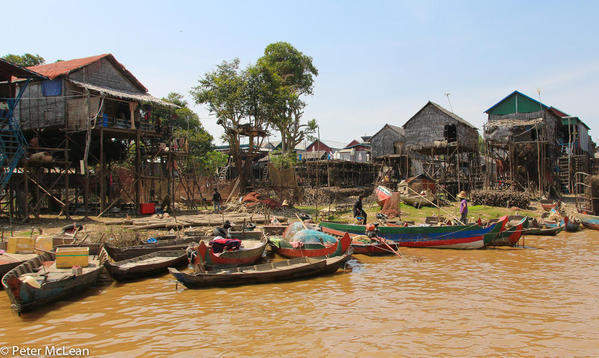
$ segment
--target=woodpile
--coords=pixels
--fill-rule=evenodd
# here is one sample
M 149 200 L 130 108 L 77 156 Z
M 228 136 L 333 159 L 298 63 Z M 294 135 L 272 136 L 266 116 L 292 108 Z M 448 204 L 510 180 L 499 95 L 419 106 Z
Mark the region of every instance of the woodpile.
M 532 197 L 528 194 L 524 192 L 508 191 L 482 190 L 476 190 L 471 192 L 470 199 L 472 205 L 484 205 L 500 207 L 509 207 L 528 208 Z

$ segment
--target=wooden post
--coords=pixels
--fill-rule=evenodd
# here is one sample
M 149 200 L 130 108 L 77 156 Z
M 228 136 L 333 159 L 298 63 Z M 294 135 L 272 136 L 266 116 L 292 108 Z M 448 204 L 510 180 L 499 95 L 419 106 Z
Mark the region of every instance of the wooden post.
M 65 147 L 64 151 L 65 163 L 65 196 L 64 203 L 65 201 L 64 213 L 66 218 L 70 220 L 69 203 L 70 203 L 69 198 L 69 173 L 70 169 L 69 152 L 69 136 L 67 127 L 65 125 Z
M 543 193 L 542 189 L 541 174 L 541 163 L 540 154 L 541 156 L 540 150 L 539 135 L 538 126 L 539 125 L 535 124 L 536 137 L 537 151 L 537 155 L 538 163 L 537 161 L 538 177 L 538 184 L 539 195 L 540 197 Z
M 100 125 L 100 171 L 99 175 L 100 185 L 100 212 L 104 211 L 106 204 L 106 178 L 104 152 L 104 127 Z
M 135 197 L 135 212 L 140 214 L 140 208 L 141 186 L 141 179 L 140 181 L 141 173 L 141 162 L 140 139 L 140 132 L 138 128 L 136 131 L 136 136 L 135 143 L 136 147 L 135 168 Z

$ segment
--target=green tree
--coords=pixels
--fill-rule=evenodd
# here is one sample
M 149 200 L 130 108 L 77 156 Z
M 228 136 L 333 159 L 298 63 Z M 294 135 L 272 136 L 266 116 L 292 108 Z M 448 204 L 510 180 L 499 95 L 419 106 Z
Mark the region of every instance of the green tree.
M 45 59 L 38 54 L 34 55 L 29 53 L 26 53 L 23 55 L 8 54 L 2 57 L 4 59 L 16 65 L 23 67 L 27 67 L 39 65 L 45 63 Z
M 296 145 L 302 141 L 308 135 L 315 132 L 317 125 L 316 121 L 312 120 L 305 124 L 300 123 L 304 113 L 305 103 L 301 98 L 304 96 L 313 94 L 314 77 L 318 75 L 318 71 L 312 62 L 312 58 L 305 55 L 287 42 L 277 42 L 267 46 L 262 57 L 258 61 L 257 65 L 266 69 L 272 73 L 271 77 L 278 87 L 273 103 L 273 109 L 270 122 L 280 132 L 283 152 L 293 151 Z
M 248 71 L 241 71 L 239 65 L 239 58 L 229 62 L 225 61 L 217 67 L 214 71 L 206 73 L 199 81 L 199 85 L 192 89 L 191 93 L 198 104 L 205 104 L 211 113 L 216 116 L 217 122 L 224 130 L 224 136 L 229 144 L 229 152 L 238 171 L 240 191 L 244 192 L 248 182 L 248 173 L 252 160 L 244 161 L 242 157 L 241 144 L 241 137 L 249 133 L 249 147 L 245 158 L 252 158 L 257 146 L 254 142 L 255 138 L 252 134 L 255 129 L 263 130 L 263 128 L 257 128 L 258 121 L 261 121 L 262 115 L 257 113 L 248 102 Z M 251 111 L 253 115 L 248 116 Z

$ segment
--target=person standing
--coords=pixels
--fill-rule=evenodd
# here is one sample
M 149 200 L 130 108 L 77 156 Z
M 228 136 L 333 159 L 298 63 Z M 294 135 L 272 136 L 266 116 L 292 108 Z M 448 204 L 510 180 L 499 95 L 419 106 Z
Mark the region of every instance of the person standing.
M 461 216 L 460 221 L 465 225 L 467 224 L 468 206 L 467 197 L 465 191 L 461 191 L 457 196 L 461 201 L 460 202 L 460 212 Z
M 359 195 L 359 196 L 353 207 L 353 212 L 354 218 L 362 217 L 362 223 L 366 225 L 367 219 L 367 215 L 363 208 L 362 200 L 364 197 L 364 195 Z
M 214 190 L 213 197 L 212 196 L 214 211 L 216 213 L 220 213 L 221 209 L 221 204 L 222 198 L 220 193 L 219 193 L 217 188 L 215 186 Z

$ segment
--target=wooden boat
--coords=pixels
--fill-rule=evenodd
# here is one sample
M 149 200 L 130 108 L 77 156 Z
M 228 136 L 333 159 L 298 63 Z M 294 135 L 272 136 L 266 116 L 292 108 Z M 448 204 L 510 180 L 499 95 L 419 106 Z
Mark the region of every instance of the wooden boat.
M 565 229 L 566 224 L 563 220 L 559 223 L 551 223 L 545 222 L 539 223 L 535 220 L 531 220 L 533 221 L 529 221 L 529 227 L 524 229 L 523 230 L 523 234 L 526 235 L 552 236 L 556 235 Z
M 14 254 L 2 253 L 0 256 L 0 279 L 8 272 L 14 268 L 28 260 L 29 260 L 37 256 L 37 254 Z
M 409 226 L 405 227 L 389 226 L 379 226 L 379 236 L 397 242 L 399 246 L 406 247 L 450 248 L 455 249 L 476 249 L 484 247 L 485 235 L 495 235 L 504 227 L 508 219 L 507 217 L 503 217 L 499 221 L 484 228 L 477 225 L 456 226 Z M 360 234 L 365 233 L 365 226 L 328 222 L 321 222 L 319 226 L 346 232 Z
M 238 285 L 256 284 L 287 280 L 294 280 L 321 275 L 335 273 L 350 258 L 350 254 L 344 254 L 344 255 L 327 258 L 318 259 L 310 257 L 303 257 L 257 265 L 202 272 L 198 273 L 187 273 L 181 272 L 173 268 L 169 268 L 169 272 L 180 282 L 187 288 L 201 288 Z
M 191 243 L 199 241 L 203 239 L 207 240 L 211 237 L 205 236 L 186 236 L 182 238 L 174 240 L 161 240 L 151 244 L 145 244 L 121 248 L 108 244 L 104 244 L 105 251 L 116 261 L 121 261 L 158 251 L 168 251 L 179 250 L 184 251 Z M 263 233 L 259 231 L 245 232 L 235 232 L 235 231 L 230 233 L 233 238 L 237 238 L 241 240 L 261 240 Z
M 401 199 L 403 202 L 416 208 L 419 208 L 423 206 L 433 206 L 432 202 L 434 202 L 436 198 L 431 192 L 428 191 L 424 194 L 417 194 L 401 195 Z
M 544 199 L 539 201 L 542 207 L 545 211 L 552 211 L 550 210 L 556 208 L 558 203 L 557 202 L 553 200 Z
M 521 217 L 514 225 L 510 225 L 503 231 L 499 232 L 496 236 L 484 244 L 487 246 L 516 246 L 522 235 L 523 231 L 528 225 L 528 217 Z
M 55 254 L 48 252 L 27 261 L 9 271 L 2 279 L 3 286 L 12 304 L 12 308 L 19 313 L 77 294 L 95 284 L 103 267 L 97 257 L 90 260 L 89 267 L 82 267 L 82 273 L 75 275 L 71 268 L 65 269 L 56 268 L 55 262 Z
M 123 281 L 137 279 L 153 275 L 167 273 L 169 267 L 179 267 L 188 264 L 187 253 L 178 249 L 174 251 L 158 251 L 148 254 L 125 260 L 116 262 L 105 252 L 106 258 L 103 263 L 104 266 L 110 275 L 117 281 Z
M 599 216 L 591 215 L 580 213 L 575 216 L 581 221 L 581 222 L 584 227 L 587 228 L 595 230 L 599 230 Z
M 375 198 L 378 204 L 382 207 L 383 207 L 385 202 L 392 196 L 392 192 L 389 188 L 380 185 L 375 188 Z
M 245 237 L 250 237 L 253 239 L 246 239 L 242 240 L 242 246 L 239 250 L 225 251 L 219 253 L 215 253 L 212 247 L 207 245 L 205 241 L 200 241 L 198 245 L 188 248 L 188 255 L 192 255 L 190 259 L 192 264 L 202 264 L 209 268 L 217 267 L 238 266 L 253 264 L 261 258 L 268 244 L 268 240 L 261 231 L 247 232 Z M 259 240 L 254 239 L 259 237 Z M 189 252 L 195 253 L 191 254 Z
M 398 243 L 382 238 L 379 240 L 385 240 L 384 242 L 373 240 L 364 235 L 351 234 L 336 230 L 327 228 L 322 228 L 322 231 L 326 233 L 340 238 L 347 234 L 352 238 L 351 245 L 354 254 L 362 254 L 372 256 L 391 255 L 395 253 L 391 250 L 397 251 L 399 246 Z
M 307 256 L 310 257 L 323 257 L 325 256 L 330 257 L 343 255 L 351 247 L 351 239 L 348 233 L 342 237 L 337 239 L 335 243 L 329 246 L 318 243 L 314 244 L 311 243 L 305 244 L 299 247 L 295 247 L 288 241 L 282 238 L 278 238 L 278 240 L 269 240 L 269 243 L 274 252 L 286 258 L 294 258 Z

